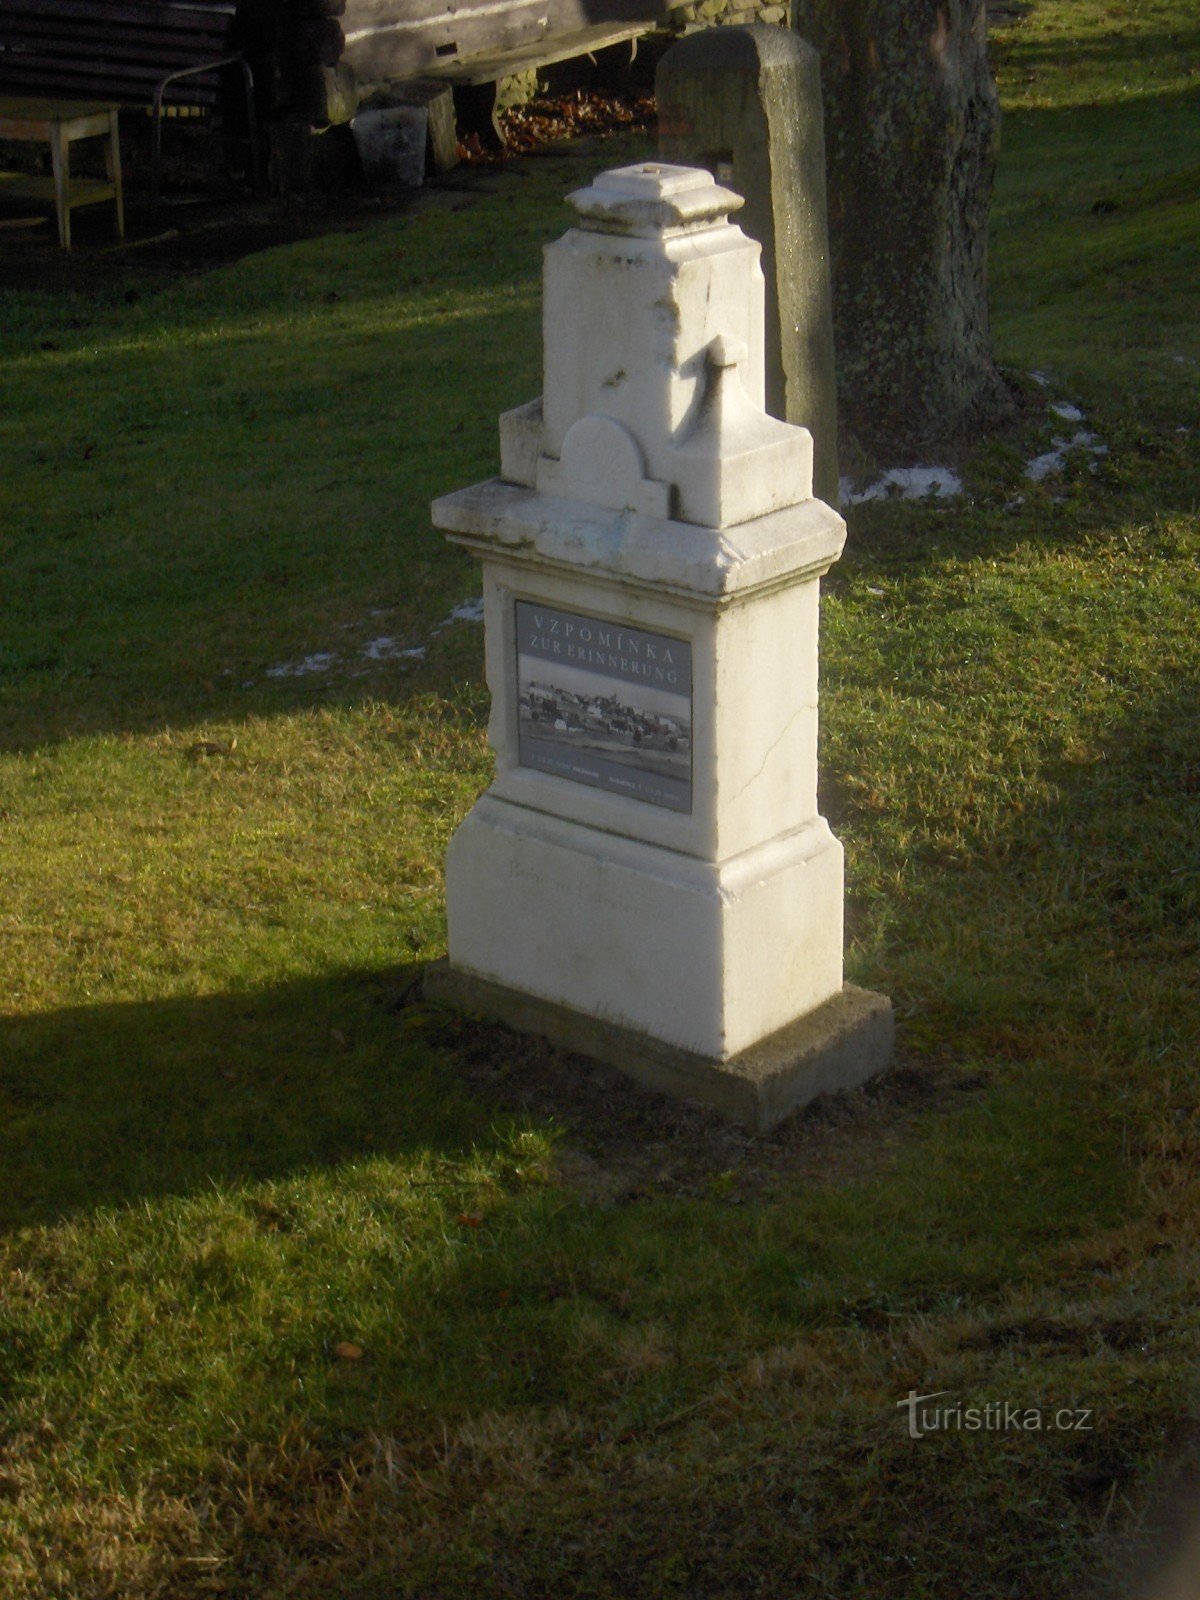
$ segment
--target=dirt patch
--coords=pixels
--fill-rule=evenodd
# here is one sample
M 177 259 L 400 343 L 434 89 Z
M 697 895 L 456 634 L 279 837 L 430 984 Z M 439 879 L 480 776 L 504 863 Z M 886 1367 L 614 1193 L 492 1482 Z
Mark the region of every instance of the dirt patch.
M 502 1116 L 525 1116 L 563 1129 L 556 1153 L 559 1179 L 591 1201 L 608 1205 L 656 1195 L 709 1195 L 737 1204 L 792 1179 L 824 1184 L 858 1180 L 882 1168 L 920 1115 L 948 1110 L 985 1086 L 987 1079 L 949 1059 L 920 1058 L 900 1051 L 887 1071 L 855 1092 L 821 1097 L 769 1134 L 755 1136 L 731 1125 L 709 1108 L 675 1101 L 646 1090 L 608 1066 L 493 1024 L 472 1021 L 438 1010 L 436 1041 L 452 1052 L 467 1088 Z

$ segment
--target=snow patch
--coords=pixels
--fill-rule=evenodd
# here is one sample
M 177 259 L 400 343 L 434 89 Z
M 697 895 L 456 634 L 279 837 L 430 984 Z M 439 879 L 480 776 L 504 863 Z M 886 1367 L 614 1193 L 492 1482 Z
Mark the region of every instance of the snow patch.
M 327 672 L 337 658 L 333 652 L 318 652 L 307 656 L 298 662 L 282 663 L 266 669 L 266 676 L 273 678 L 283 678 L 294 677 Z
M 428 652 L 426 646 L 405 647 L 394 635 L 380 635 L 367 641 L 361 648 L 361 658 L 371 662 L 398 661 L 424 661 Z M 299 677 L 327 672 L 340 659 L 336 652 L 318 652 L 305 656 L 301 661 L 280 663 L 266 669 L 266 676 L 277 679 Z M 484 602 L 482 597 L 469 599 L 455 606 L 449 614 L 432 632 L 438 633 L 459 622 L 478 623 L 484 620 Z M 367 614 L 373 618 L 388 614 L 383 608 L 371 608 Z
M 449 614 L 438 626 L 438 631 L 459 622 L 477 623 L 484 621 L 484 598 L 480 596 L 461 603 L 453 608 Z
M 1050 385 L 1050 378 L 1044 373 L 1040 371 L 1032 371 L 1029 375 L 1034 381 L 1044 388 Z
M 1084 414 L 1080 408 L 1068 402 L 1056 402 L 1049 405 L 1049 410 L 1065 421 L 1074 422 L 1083 422 Z
M 427 653 L 425 647 L 403 648 L 394 637 L 382 636 L 368 642 L 364 647 L 363 654 L 367 660 L 378 661 L 397 659 L 408 659 L 423 660 Z
M 1062 471 L 1070 454 L 1075 451 L 1084 450 L 1092 457 L 1092 471 L 1096 470 L 1098 459 L 1108 454 L 1108 446 L 1089 430 L 1079 430 L 1069 439 L 1058 437 L 1052 438 L 1052 449 L 1034 458 L 1025 465 L 1025 476 L 1029 481 L 1039 482 Z
M 856 489 L 853 478 L 843 477 L 839 484 L 839 502 L 845 506 L 886 498 L 923 499 L 932 496 L 943 498 L 957 495 L 962 492 L 962 482 L 953 471 L 945 467 L 912 467 L 891 469 L 863 490 Z

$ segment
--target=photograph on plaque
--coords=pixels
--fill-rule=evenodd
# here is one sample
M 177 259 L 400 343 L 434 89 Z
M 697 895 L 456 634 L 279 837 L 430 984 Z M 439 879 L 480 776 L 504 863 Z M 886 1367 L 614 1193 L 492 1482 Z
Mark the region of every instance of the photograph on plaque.
M 520 765 L 678 811 L 690 813 L 692 801 L 692 663 L 690 642 L 600 619 L 519 600 L 516 604 L 519 757 Z

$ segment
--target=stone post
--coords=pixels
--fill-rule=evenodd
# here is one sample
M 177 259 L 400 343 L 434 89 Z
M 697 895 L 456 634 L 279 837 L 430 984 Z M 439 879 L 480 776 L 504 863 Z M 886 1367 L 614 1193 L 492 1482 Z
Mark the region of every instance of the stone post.
M 495 779 L 453 837 L 447 859 L 449 964 L 430 974 L 429 993 L 609 1061 L 654 1088 L 712 1104 L 750 1127 L 765 1129 L 818 1092 L 859 1083 L 889 1057 L 893 1016 L 887 999 L 842 984 L 843 851 L 816 808 L 818 580 L 840 553 L 846 531 L 837 513 L 811 496 L 811 436 L 764 412 L 763 289 L 758 246 L 728 220 L 741 199 L 702 171 L 653 162 L 606 173 L 570 198 L 579 222 L 545 251 L 543 398 L 501 417 L 501 476 L 434 502 L 434 523 L 482 558 Z
M 773 415 L 810 429 L 815 443 L 814 477 L 817 494 L 835 505 L 838 497 L 837 406 L 820 60 L 815 48 L 784 29 L 756 25 L 705 29 L 679 40 L 665 53 L 656 70 L 660 152 L 664 160 L 705 166 L 746 200 L 738 222 L 761 245 L 766 288 L 766 409 Z

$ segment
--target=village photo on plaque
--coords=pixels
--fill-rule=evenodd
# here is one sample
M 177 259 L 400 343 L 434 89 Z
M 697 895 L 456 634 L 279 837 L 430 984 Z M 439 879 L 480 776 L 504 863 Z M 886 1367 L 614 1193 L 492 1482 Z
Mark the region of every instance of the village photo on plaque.
M 677 811 L 690 813 L 692 802 L 692 655 L 690 642 L 526 601 L 516 601 L 519 755 L 520 765 Z

